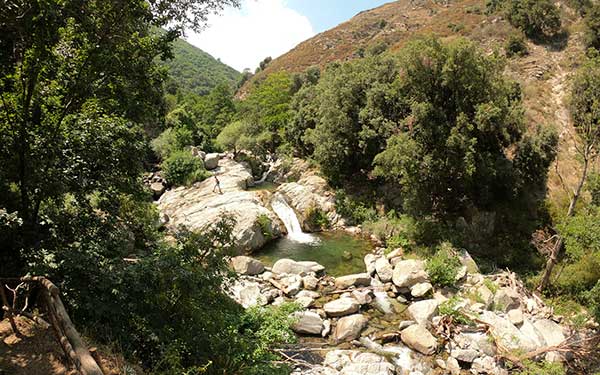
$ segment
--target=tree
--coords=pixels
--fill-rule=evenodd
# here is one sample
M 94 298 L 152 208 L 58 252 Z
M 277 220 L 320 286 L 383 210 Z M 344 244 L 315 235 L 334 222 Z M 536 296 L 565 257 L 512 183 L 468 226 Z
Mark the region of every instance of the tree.
M 575 148 L 583 164 L 581 174 L 575 188 L 570 192 L 570 203 L 566 213 L 566 219 L 574 216 L 582 190 L 587 180 L 590 166 L 597 158 L 600 150 L 600 57 L 594 56 L 584 63 L 575 76 L 572 87 L 571 100 L 571 114 L 575 129 L 573 137 Z M 541 292 L 549 285 L 552 272 L 564 243 L 564 237 L 560 236 L 550 254 L 540 283 L 537 289 Z
M 600 50 L 600 4 L 594 2 L 588 9 L 584 18 L 585 26 L 584 38 L 587 46 L 595 49 Z
M 520 29 L 529 37 L 552 37 L 560 31 L 561 27 L 560 11 L 551 0 L 509 0 L 506 11 L 509 22 L 514 26 Z
M 140 173 L 144 154 L 143 130 L 157 126 L 163 113 L 162 87 L 166 72 L 156 64 L 155 58 L 170 58 L 170 43 L 185 27 L 199 29 L 208 14 L 227 4 L 237 4 L 237 0 L 180 0 L 88 1 L 49 1 L 4 2 L 0 7 L 0 138 L 2 142 L 0 149 L 1 206 L 18 213 L 24 224 L 20 227 L 20 245 L 3 246 L 9 257 L 20 258 L 16 248 L 28 249 L 38 246 L 47 232 L 47 221 L 41 219 L 40 214 L 48 205 L 63 202 L 68 194 L 82 200 L 98 191 L 109 195 L 113 189 L 120 191 L 136 190 L 139 185 L 133 182 Z M 155 33 L 153 27 L 169 27 L 167 33 Z

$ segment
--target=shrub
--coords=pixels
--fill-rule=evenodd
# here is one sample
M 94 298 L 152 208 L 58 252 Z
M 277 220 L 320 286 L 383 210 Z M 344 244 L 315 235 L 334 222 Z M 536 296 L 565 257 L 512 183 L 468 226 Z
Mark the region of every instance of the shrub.
M 467 315 L 460 311 L 458 307 L 460 301 L 457 296 L 453 296 L 453 297 L 447 300 L 440 304 L 439 309 L 439 316 L 448 316 L 452 317 L 454 321 L 460 324 L 469 325 L 473 324 L 473 321 Z
M 528 48 L 523 35 L 519 33 L 515 33 L 510 35 L 506 43 L 505 47 L 506 55 L 510 57 L 513 56 L 523 56 L 528 54 Z
M 551 0 L 510 0 L 507 6 L 507 17 L 510 23 L 524 32 L 529 37 L 550 37 L 555 35 L 561 30 L 561 22 L 559 10 Z
M 170 184 L 177 185 L 189 185 L 195 182 L 201 181 L 207 178 L 209 174 L 205 169 L 203 163 L 200 159 L 195 157 L 188 151 L 174 151 L 161 165 L 165 178 Z
M 453 252 L 451 244 L 447 243 L 443 243 L 439 247 L 436 254 L 427 261 L 426 269 L 433 284 L 443 286 L 449 286 L 454 285 L 461 263 L 459 259 L 451 252 Z
M 274 238 L 272 231 L 271 219 L 266 215 L 262 214 L 258 216 L 257 221 L 261 229 L 261 231 L 264 237 L 268 240 L 270 240 Z
M 587 305 L 589 306 L 590 310 L 596 321 L 600 323 L 600 279 L 596 284 L 587 294 Z
M 328 228 L 330 226 L 330 222 L 325 212 L 320 208 L 316 206 L 311 206 L 308 210 L 306 216 L 306 221 L 310 227 L 314 230 L 320 230 Z
M 591 196 L 591 202 L 593 205 L 600 206 L 600 174 L 598 173 L 593 173 L 588 177 L 587 184 L 587 189 L 589 192 Z
M 375 209 L 349 196 L 342 189 L 336 190 L 336 211 L 343 217 L 349 220 L 351 224 L 361 224 L 367 221 L 377 221 L 377 213 Z
M 565 375 L 566 371 L 565 370 L 560 363 L 554 363 L 543 361 L 539 363 L 532 361 L 528 360 L 523 362 L 524 368 L 514 374 L 519 375 Z
M 152 140 L 151 145 L 153 150 L 157 156 L 164 160 L 168 158 L 173 153 L 177 151 L 182 150 L 186 147 L 193 145 L 193 136 L 191 131 L 185 128 L 169 128 L 164 131 L 156 138 Z

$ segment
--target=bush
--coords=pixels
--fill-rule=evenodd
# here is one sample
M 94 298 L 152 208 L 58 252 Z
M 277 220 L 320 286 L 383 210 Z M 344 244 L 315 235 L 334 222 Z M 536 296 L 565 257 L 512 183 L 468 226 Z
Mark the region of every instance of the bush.
M 518 28 L 522 31 L 529 37 L 551 37 L 557 34 L 561 28 L 561 22 L 559 10 L 551 0 L 510 0 L 507 6 L 507 17 L 509 21 L 513 26 Z
M 386 214 L 386 216 L 380 217 L 377 220 L 364 223 L 364 229 L 375 236 L 386 244 L 386 247 L 390 250 L 397 248 L 402 248 L 406 250 L 414 246 L 417 238 L 419 237 L 417 224 L 414 219 L 406 215 L 397 215 L 393 209 Z
M 511 34 L 508 39 L 505 46 L 506 55 L 510 57 L 513 56 L 524 56 L 528 54 L 528 48 L 524 36 L 521 34 Z
M 182 150 L 188 146 L 193 146 L 193 134 L 188 129 L 182 128 L 169 128 L 164 131 L 156 138 L 152 140 L 151 145 L 154 152 L 158 156 L 163 160 L 167 159 L 171 154 L 177 151 Z
M 587 182 L 587 189 L 591 196 L 591 204 L 596 206 L 600 206 L 600 173 L 593 173 L 588 176 Z
M 271 220 L 267 215 L 263 214 L 262 214 L 258 216 L 257 221 L 261 229 L 261 232 L 266 239 L 270 240 L 274 238 L 274 236 L 272 232 L 272 225 Z
M 165 178 L 171 185 L 189 185 L 195 182 L 201 181 L 207 178 L 210 174 L 205 169 L 202 160 L 194 156 L 188 151 L 174 151 L 161 165 Z
M 565 370 L 560 363 L 552 363 L 544 361 L 538 363 L 530 360 L 523 362 L 524 368 L 520 370 L 515 373 L 517 375 L 565 375 L 566 371 Z
M 328 228 L 330 226 L 330 222 L 325 212 L 320 208 L 315 206 L 311 206 L 308 210 L 306 216 L 306 221 L 309 227 L 313 230 L 320 230 Z
M 377 221 L 377 213 L 375 209 L 349 196 L 342 189 L 336 190 L 336 211 L 343 217 L 349 220 L 351 224 L 361 224 L 367 221 Z
M 586 296 L 587 301 L 586 301 L 589 308 L 596 321 L 596 322 L 600 323 L 600 279 L 593 288 L 588 292 Z
M 461 265 L 460 260 L 453 253 L 452 245 L 448 243 L 444 243 L 439 246 L 436 254 L 427 261 L 426 269 L 433 284 L 441 286 L 451 286 L 455 284 L 457 275 Z
M 461 312 L 458 306 L 460 301 L 457 296 L 453 296 L 453 297 L 447 300 L 440 304 L 439 309 L 439 316 L 448 316 L 452 317 L 454 321 L 460 324 L 469 325 L 473 324 L 473 322 L 468 316 Z

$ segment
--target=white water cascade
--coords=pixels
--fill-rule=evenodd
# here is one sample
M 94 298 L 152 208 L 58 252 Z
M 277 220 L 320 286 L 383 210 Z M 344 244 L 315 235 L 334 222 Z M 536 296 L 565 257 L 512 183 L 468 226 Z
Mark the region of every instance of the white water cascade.
M 262 176 L 259 180 L 255 181 L 255 185 L 258 185 L 264 183 L 269 174 L 273 169 L 274 167 L 274 163 L 269 163 L 269 168 L 264 172 Z
M 289 205 L 285 199 L 281 194 L 277 193 L 273 197 L 271 204 L 273 210 L 282 221 L 286 228 L 288 233 L 287 237 L 291 240 L 302 243 L 313 244 L 319 244 L 319 239 L 308 233 L 303 232 L 300 224 L 295 212 Z

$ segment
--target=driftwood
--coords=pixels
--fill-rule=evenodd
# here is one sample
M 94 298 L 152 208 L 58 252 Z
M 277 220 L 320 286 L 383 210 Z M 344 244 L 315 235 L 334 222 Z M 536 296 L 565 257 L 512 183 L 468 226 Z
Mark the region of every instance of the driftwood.
M 83 375 L 103 375 L 103 372 L 98 364 L 91 354 L 72 322 L 60 298 L 59 289 L 49 280 L 43 277 L 25 277 L 18 279 L 0 279 L 3 282 L 17 282 L 21 283 L 17 288 L 8 290 L 13 291 L 14 297 L 12 306 L 10 306 L 6 297 L 4 290 L 4 286 L 0 286 L 0 293 L 2 296 L 3 309 L 11 321 L 14 332 L 18 333 L 12 317 L 15 312 L 23 315 L 35 321 L 37 318 L 22 311 L 15 310 L 15 302 L 17 290 L 23 283 L 36 284 L 40 286 L 42 290 L 42 296 L 48 316 L 49 322 L 57 339 L 66 355 L 78 371 Z M 25 307 L 28 307 L 28 300 L 26 300 Z

